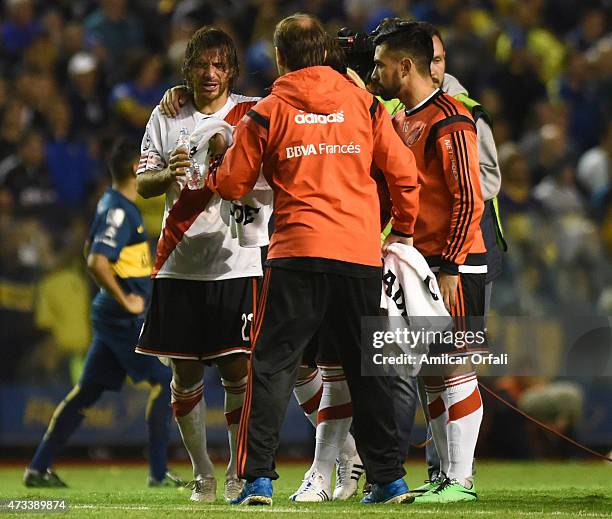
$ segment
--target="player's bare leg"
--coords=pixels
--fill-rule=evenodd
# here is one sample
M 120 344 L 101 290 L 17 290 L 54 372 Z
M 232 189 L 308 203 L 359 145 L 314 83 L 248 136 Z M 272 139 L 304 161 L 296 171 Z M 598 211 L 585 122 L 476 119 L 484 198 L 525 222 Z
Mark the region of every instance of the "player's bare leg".
M 225 403 L 224 408 L 228 429 L 228 435 L 230 451 L 230 457 L 226 472 L 226 477 L 224 489 L 224 496 L 227 501 L 235 499 L 242 492 L 243 482 L 237 475 L 237 434 L 246 391 L 248 366 L 248 356 L 244 354 L 238 354 L 217 358 L 216 363 L 220 373 L 225 393 Z
M 211 502 L 216 499 L 216 481 L 214 477 L 214 468 L 207 451 L 205 422 L 206 418 L 206 404 L 203 398 L 203 382 L 204 366 L 200 361 L 171 359 L 171 365 L 173 372 L 173 378 L 171 383 L 172 403 L 175 418 L 185 446 L 192 462 L 194 479 L 192 483 L 192 491 L 191 500 L 196 501 Z

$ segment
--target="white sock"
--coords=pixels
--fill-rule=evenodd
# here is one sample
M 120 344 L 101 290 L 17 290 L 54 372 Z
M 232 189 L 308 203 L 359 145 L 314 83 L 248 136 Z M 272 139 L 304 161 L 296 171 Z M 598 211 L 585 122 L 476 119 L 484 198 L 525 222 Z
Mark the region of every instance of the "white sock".
M 354 457 L 357 453 L 356 444 L 353 436 L 349 431 L 347 435 L 346 439 L 340 450 L 340 454 L 345 455 L 348 457 Z
M 322 379 L 320 370 L 316 369 L 315 371 L 303 379 L 298 379 L 294 388 L 294 394 L 298 403 L 302 408 L 307 418 L 316 429 L 317 425 L 317 414 L 323 390 Z
M 203 398 L 203 383 L 199 383 L 190 388 L 178 388 L 173 378 L 171 385 L 171 391 L 172 405 L 175 417 L 183 442 L 192 462 L 194 477 L 200 476 L 214 476 L 214 468 L 207 452 L 205 423 L 206 417 L 206 404 Z
M 430 427 L 434 444 L 440 460 L 440 472 L 446 475 L 449 469 L 449 451 L 447 433 L 448 412 L 443 397 L 444 389 L 444 385 L 436 386 L 425 385 L 424 389 L 426 393 Z
M 323 392 L 318 413 L 318 422 L 316 436 L 315 456 L 312 468 L 323 474 L 327 481 L 331 481 L 331 476 L 341 448 L 345 444 L 352 420 L 352 408 L 350 392 L 342 369 L 321 368 L 323 383 Z
M 455 479 L 464 486 L 470 486 L 474 454 L 483 413 L 482 402 L 475 373 L 454 377 L 445 380 L 446 389 L 444 396 L 445 403 L 448 410 L 448 422 L 447 431 L 449 450 L 449 469 L 447 475 L 450 479 Z
M 244 401 L 248 377 L 244 377 L 243 379 L 236 381 L 221 380 L 225 391 L 225 398 L 224 409 L 228 430 L 228 435 L 230 451 L 230 457 L 226 472 L 226 478 L 237 478 L 237 433 Z

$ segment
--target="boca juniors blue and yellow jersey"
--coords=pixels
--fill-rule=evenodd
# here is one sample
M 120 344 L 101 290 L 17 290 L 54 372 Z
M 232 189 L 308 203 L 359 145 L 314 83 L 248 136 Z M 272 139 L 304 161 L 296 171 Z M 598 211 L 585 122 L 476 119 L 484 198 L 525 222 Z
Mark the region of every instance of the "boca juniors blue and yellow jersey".
M 119 284 L 125 292 L 140 295 L 148 301 L 152 284 L 151 278 L 152 264 L 150 251 L 141 213 L 136 205 L 116 190 L 109 188 L 101 198 L 97 205 L 96 214 L 89 233 L 90 252 L 104 255 L 110 261 Z M 92 318 L 124 318 L 137 317 L 125 311 L 113 297 L 105 289 L 100 289 L 92 304 Z

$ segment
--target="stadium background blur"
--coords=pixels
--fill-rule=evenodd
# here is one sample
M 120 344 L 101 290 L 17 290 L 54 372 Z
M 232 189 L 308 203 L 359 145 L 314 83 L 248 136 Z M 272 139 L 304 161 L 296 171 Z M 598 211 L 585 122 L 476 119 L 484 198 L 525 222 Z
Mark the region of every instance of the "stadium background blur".
M 612 183 L 612 41 L 610 0 L 292 0 L 159 0 L 3 0 L 0 19 L 0 456 L 26 456 L 41 438 L 54 407 L 77 377 L 90 340 L 89 303 L 96 289 L 86 272 L 81 249 L 98 198 L 110 182 L 103 161 L 113 137 L 124 133 L 140 140 L 150 113 L 168 86 L 179 83 L 182 57 L 188 37 L 202 24 L 214 24 L 230 33 L 238 46 L 242 72 L 234 90 L 247 95 L 263 95 L 276 76 L 271 38 L 276 21 L 297 10 L 318 15 L 333 34 L 342 26 L 369 32 L 386 16 L 414 17 L 434 23 L 441 29 L 447 49 L 447 71 L 455 75 L 491 114 L 503 180 L 499 200 L 509 251 L 504 257 L 504 275 L 494 286 L 492 315 L 534 317 L 539 325 L 525 329 L 507 322 L 496 332 L 555 356 L 575 316 L 612 315 Z M 609 449 L 612 444 L 612 378 L 596 377 L 586 348 L 586 369 L 571 377 L 533 376 L 488 378 L 489 385 L 531 414 L 596 448 Z M 109 395 L 87 417 L 85 426 L 74 438 L 71 454 L 97 456 L 140 453 L 145 434 L 143 412 L 147 392 L 128 383 L 123 396 Z M 477 455 L 496 457 L 580 456 L 579 452 L 548 435 L 489 398 Z M 226 441 L 221 388 L 216 373 L 209 369 L 207 380 L 211 448 L 223 452 Z M 295 405 L 290 410 L 283 437 L 285 456 L 307 454 L 313 433 Z M 153 247 L 159 232 L 163 198 L 139 201 Z M 612 363 L 611 337 L 603 333 L 601 357 Z M 424 439 L 422 425 L 414 433 L 415 441 Z

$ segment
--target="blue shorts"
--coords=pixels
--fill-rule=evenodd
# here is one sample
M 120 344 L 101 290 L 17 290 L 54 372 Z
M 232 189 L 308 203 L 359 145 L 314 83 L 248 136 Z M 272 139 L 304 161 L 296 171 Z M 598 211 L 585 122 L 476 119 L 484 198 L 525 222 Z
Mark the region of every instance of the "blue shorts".
M 93 340 L 86 357 L 85 364 L 80 384 L 88 382 L 102 385 L 108 390 L 116 391 L 120 390 L 127 375 L 136 383 L 146 380 L 154 384 L 169 384 L 172 376 L 171 369 L 165 366 L 155 357 L 136 354 L 135 349 L 142 326 L 143 320 L 99 320 L 93 319 Z

